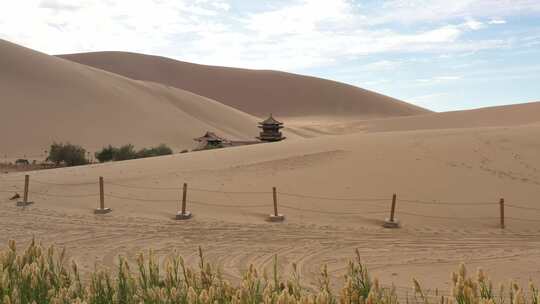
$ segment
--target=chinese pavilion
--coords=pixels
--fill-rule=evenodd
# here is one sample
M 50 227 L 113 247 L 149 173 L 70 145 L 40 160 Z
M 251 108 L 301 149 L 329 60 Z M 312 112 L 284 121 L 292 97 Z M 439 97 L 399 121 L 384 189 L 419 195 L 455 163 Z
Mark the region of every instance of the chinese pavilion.
M 270 117 L 263 121 L 259 123 L 258 127 L 262 129 L 258 138 L 260 140 L 269 142 L 280 141 L 286 138 L 282 136 L 280 129 L 283 128 L 283 123 L 278 121 L 273 118 L 272 114 L 270 114 Z

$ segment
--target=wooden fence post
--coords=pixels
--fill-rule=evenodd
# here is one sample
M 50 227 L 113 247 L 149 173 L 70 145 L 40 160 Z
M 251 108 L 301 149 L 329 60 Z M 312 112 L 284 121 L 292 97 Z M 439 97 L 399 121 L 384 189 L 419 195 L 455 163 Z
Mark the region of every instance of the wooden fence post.
M 273 195 L 274 211 L 274 216 L 278 216 L 277 201 L 277 194 L 276 187 L 273 187 Z
M 176 215 L 176 219 L 179 220 L 183 220 L 190 219 L 192 215 L 191 216 L 191 212 L 187 211 L 186 212 L 187 196 L 187 183 L 184 183 L 183 185 L 183 189 L 182 202 L 181 211 L 178 211 Z
M 100 209 L 104 209 L 104 204 L 105 206 L 104 199 L 104 182 L 103 177 L 100 176 L 99 179 L 100 197 Z
M 29 194 L 29 185 L 30 179 L 29 175 L 25 175 L 24 189 L 23 200 L 24 201 L 19 201 L 17 202 L 17 206 L 23 206 L 21 207 L 27 206 L 33 204 L 33 202 L 31 202 L 28 200 Z
M 108 213 L 112 211 L 110 208 L 105 208 L 105 204 L 104 187 L 104 180 L 102 176 L 100 176 L 99 179 L 100 200 L 100 204 L 99 208 L 94 210 L 94 213 L 97 214 L 104 214 Z
M 394 222 L 395 211 L 396 201 L 397 197 L 396 194 L 393 194 L 391 209 L 391 213 L 390 220 L 392 222 Z
M 504 198 L 501 198 L 499 203 L 500 205 L 500 227 L 501 229 L 505 229 L 505 222 L 504 205 Z
M 25 175 L 24 191 L 24 195 L 23 202 L 27 203 L 28 201 L 29 184 L 29 175 Z
M 269 215 L 269 220 L 273 222 L 282 221 L 285 219 L 284 215 L 278 213 L 278 210 L 277 191 L 276 187 L 273 187 L 273 200 L 274 210 L 274 214 Z
M 386 219 L 384 225 L 383 223 L 383 227 L 388 228 L 397 228 L 399 227 L 399 223 L 395 217 L 395 211 L 397 199 L 397 195 L 393 193 L 391 207 L 390 218 L 388 218 Z

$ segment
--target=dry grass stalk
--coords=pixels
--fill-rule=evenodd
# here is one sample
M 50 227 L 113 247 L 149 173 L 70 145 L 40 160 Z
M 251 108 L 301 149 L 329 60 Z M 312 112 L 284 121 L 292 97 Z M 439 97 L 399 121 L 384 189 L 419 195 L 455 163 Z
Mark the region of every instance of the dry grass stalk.
M 252 265 L 246 271 L 240 284 L 234 285 L 223 279 L 220 272 L 205 261 L 202 250 L 199 248 L 200 262 L 197 269 L 186 266 L 182 257 L 175 253 L 165 261 L 163 269 L 159 266 L 152 250 L 146 255 L 140 254 L 136 259 L 137 270 L 132 272 L 126 259 L 120 257 L 115 275 L 106 270 L 98 270 L 91 274 L 88 282 L 82 281 L 77 264 L 73 262 L 67 265 L 64 251 L 57 252 L 53 247 L 45 249 L 33 240 L 23 252 L 18 252 L 14 241 L 10 241 L 7 249 L 0 252 L 0 302 L 8 304 L 39 304 L 43 303 L 60 304 L 76 303 L 99 304 L 111 303 L 126 304 L 136 303 L 205 304 L 346 304 L 396 304 L 400 302 L 394 288 L 382 288 L 377 279 L 371 278 L 357 251 L 355 260 L 349 262 L 348 271 L 345 276 L 345 283 L 338 295 L 334 295 L 326 266 L 322 267 L 319 291 L 310 291 L 302 287 L 296 265 L 293 264 L 293 272 L 288 280 L 280 279 L 277 269 L 277 256 L 274 261 L 274 272 L 270 279 L 266 273 L 260 274 Z M 437 291 L 434 297 L 424 292 L 418 280 L 413 280 L 413 296 L 402 299 L 409 304 L 539 304 L 539 290 L 530 282 L 527 293 L 513 282 L 508 290 L 501 288 L 499 294 L 495 295 L 491 282 L 482 270 L 478 270 L 475 278 L 468 277 L 464 265 L 460 265 L 459 271 L 452 274 L 453 288 L 451 297 L 438 296 Z

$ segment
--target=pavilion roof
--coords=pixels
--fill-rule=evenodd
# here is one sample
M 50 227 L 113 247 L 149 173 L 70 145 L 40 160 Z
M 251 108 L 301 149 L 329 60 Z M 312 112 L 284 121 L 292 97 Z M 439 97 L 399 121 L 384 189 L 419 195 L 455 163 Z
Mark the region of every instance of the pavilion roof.
M 224 138 L 221 137 L 217 135 L 213 132 L 208 131 L 201 137 L 193 139 L 196 141 L 224 141 Z
M 259 123 L 259 124 L 266 125 L 282 125 L 283 123 L 275 119 L 271 113 L 270 116 L 265 120 Z

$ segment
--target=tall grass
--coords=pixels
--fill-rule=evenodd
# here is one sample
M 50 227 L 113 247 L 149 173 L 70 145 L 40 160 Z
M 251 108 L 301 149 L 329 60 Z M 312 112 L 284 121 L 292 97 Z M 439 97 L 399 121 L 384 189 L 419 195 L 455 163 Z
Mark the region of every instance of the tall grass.
M 219 270 L 206 261 L 200 249 L 200 264 L 195 268 L 186 266 L 183 259 L 175 252 L 160 266 L 151 250 L 147 255 L 140 254 L 136 260 L 136 269 L 132 269 L 126 259 L 119 257 L 116 273 L 102 270 L 92 272 L 87 280 L 82 280 L 76 262 L 68 264 L 64 251 L 57 252 L 53 247 L 45 249 L 33 240 L 23 252 L 18 252 L 14 241 L 10 241 L 7 249 L 0 252 L 0 299 L 2 303 L 24 304 L 29 303 L 51 303 L 56 304 L 79 303 L 116 303 L 121 304 L 140 303 L 241 304 L 270 303 L 277 304 L 399 304 L 395 288 L 382 288 L 377 279 L 371 278 L 358 253 L 355 259 L 349 262 L 344 285 L 338 292 L 334 294 L 326 267 L 322 267 L 319 289 L 314 291 L 303 288 L 295 264 L 288 280 L 281 279 L 277 270 L 277 257 L 274 261 L 274 269 L 272 274 L 260 273 L 252 266 L 248 268 L 239 284 L 233 285 L 224 279 Z M 467 276 L 465 266 L 461 265 L 458 271 L 452 275 L 453 288 L 451 297 L 440 297 L 433 301 L 433 297 L 426 295 L 417 281 L 413 280 L 410 298 L 404 299 L 405 303 L 434 304 L 539 304 L 539 290 L 531 283 L 526 292 L 514 282 L 507 288 L 501 286 L 496 293 L 491 282 L 480 269 L 475 277 Z

